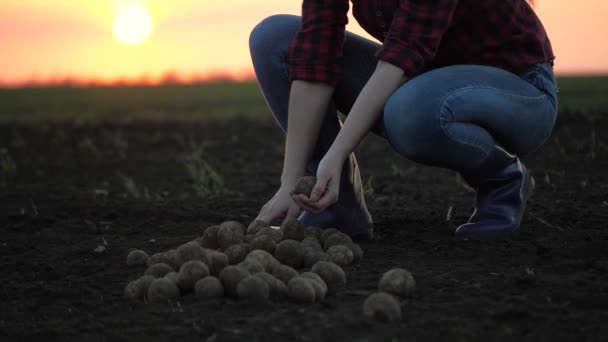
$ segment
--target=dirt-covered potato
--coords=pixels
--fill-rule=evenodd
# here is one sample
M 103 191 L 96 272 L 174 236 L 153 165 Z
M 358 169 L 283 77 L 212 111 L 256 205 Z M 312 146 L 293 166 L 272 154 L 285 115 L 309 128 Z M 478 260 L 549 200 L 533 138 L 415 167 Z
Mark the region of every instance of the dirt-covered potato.
M 376 292 L 368 297 L 363 304 L 363 315 L 368 319 L 392 323 L 399 322 L 401 319 L 401 308 L 400 304 L 394 296 L 384 292 Z
M 233 245 L 229 246 L 224 252 L 228 258 L 228 261 L 231 265 L 239 263 L 244 260 L 251 250 L 251 245 L 244 243 L 240 243 Z
M 354 259 L 353 258 L 353 263 L 360 263 L 363 258 L 364 253 L 361 247 L 357 244 L 353 242 L 346 244 L 346 246 L 352 251 Z
M 165 278 L 177 284 L 178 273 L 173 271 L 168 273 L 162 278 Z
M 149 302 L 163 303 L 164 301 L 165 303 L 169 300 L 173 300 L 179 298 L 180 293 L 178 288 L 176 284 L 165 278 L 158 278 L 153 281 L 148 288 L 148 292 L 147 297 Z
M 225 293 L 229 296 L 233 296 L 233 297 L 237 295 L 236 289 L 239 282 L 250 275 L 249 271 L 237 265 L 229 265 L 222 270 L 219 275 L 219 278 L 222 283 Z
M 276 248 L 276 243 L 272 237 L 265 235 L 260 235 L 262 236 L 254 237 L 250 242 L 250 244 L 253 250 L 263 250 L 269 253 L 274 253 L 274 252 Z
M 150 275 L 156 277 L 154 278 L 159 278 L 163 277 L 168 273 L 174 271 L 172 267 L 167 264 L 163 263 L 158 263 L 152 265 L 148 267 L 144 273 L 144 275 Z
M 237 286 L 237 294 L 239 299 L 249 300 L 254 301 L 266 301 L 270 296 L 270 290 L 268 284 L 262 279 L 260 277 L 248 276 L 239 282 Z
M 207 265 L 199 260 L 191 260 L 184 263 L 181 267 L 178 273 L 177 280 L 177 284 L 179 288 L 183 291 L 191 291 L 194 285 L 198 280 L 203 278 L 209 276 L 209 270 Z
M 160 263 L 164 263 L 169 264 L 170 262 L 168 259 L 166 252 L 160 252 L 154 254 L 149 257 L 147 264 L 148 267 L 152 265 Z
M 265 271 L 263 266 L 258 260 L 251 258 L 246 258 L 246 259 L 239 263 L 238 265 L 243 268 L 247 270 L 250 274 L 252 274 Z
M 333 234 L 325 239 L 323 246 L 324 249 L 327 253 L 327 250 L 331 247 L 335 245 L 345 245 L 353 242 L 351 238 L 347 234 L 340 232 Z
M 125 297 L 133 300 L 137 300 L 142 301 L 146 298 L 149 286 L 156 278 L 150 275 L 145 275 L 127 284 L 124 293 Z
M 301 241 L 301 246 L 305 249 L 311 249 L 315 251 L 323 252 L 324 251 L 320 243 L 316 238 L 312 237 L 307 237 Z
M 400 268 L 394 268 L 384 273 L 379 282 L 378 289 L 381 291 L 393 294 L 398 296 L 405 297 L 410 296 L 415 290 L 416 285 L 415 280 L 412 274 L 408 271 L 404 269 Z
M 330 260 L 340 266 L 345 266 L 349 265 L 353 262 L 354 258 L 353 252 L 347 246 L 343 245 L 334 245 L 329 248 L 326 252 L 327 255 Z
M 247 255 L 246 259 L 253 259 L 258 261 L 262 266 L 264 270 L 269 273 L 272 273 L 274 269 L 280 265 L 277 259 L 271 254 L 265 251 L 261 250 L 253 250 Z
M 323 229 L 313 226 L 307 226 L 306 229 L 308 233 L 308 236 L 313 237 L 320 241 L 321 240 L 321 236 L 323 232 Z
M 343 269 L 338 265 L 332 262 L 325 261 L 321 261 L 312 266 L 311 272 L 315 273 L 321 277 L 325 282 L 327 286 L 328 290 L 328 294 L 334 294 L 346 286 L 346 275 Z
M 219 228 L 220 230 L 220 226 L 216 225 L 214 226 L 210 226 L 204 231 L 201 240 L 200 244 L 201 242 L 202 247 L 216 250 L 219 248 L 218 237 L 217 239 Z
M 176 249 L 175 254 L 176 261 L 180 266 L 189 261 L 194 260 L 198 260 L 203 262 L 207 264 L 208 262 L 205 250 L 198 244 L 191 241 L 181 245 Z
M 208 265 L 210 269 L 210 273 L 215 276 L 218 276 L 221 271 L 228 265 L 228 257 L 222 252 L 210 250 L 207 254 L 208 259 L 209 263 Z
M 251 243 L 254 238 L 255 240 L 256 236 L 255 234 L 247 234 L 246 233 L 244 242 L 247 243 Z
M 324 243 L 327 238 L 332 235 L 336 233 L 341 233 L 338 229 L 334 228 L 328 228 L 324 230 L 323 231 L 320 237 L 320 239 L 321 243 Z
M 283 282 L 279 280 L 269 273 L 265 272 L 260 272 L 252 275 L 259 278 L 265 281 L 269 287 L 270 295 L 270 299 L 279 299 L 283 298 L 286 294 L 286 286 Z
M 320 261 L 330 261 L 330 260 L 326 253 L 322 251 L 316 251 L 308 249 L 304 253 L 303 262 L 304 260 L 304 265 L 306 268 L 310 268 L 315 264 Z
M 310 195 L 316 184 L 317 179 L 313 176 L 304 176 L 299 179 L 296 183 L 293 191 L 295 195 L 296 194 L 302 194 L 308 197 L 310 197 Z
M 194 291 L 197 297 L 208 299 L 212 299 L 221 298 L 224 296 L 224 288 L 221 282 L 218 278 L 212 276 L 208 276 L 197 281 L 194 286 Z
M 284 265 L 279 264 L 272 272 L 272 275 L 281 281 L 285 284 L 288 284 L 291 279 L 298 276 L 298 272 L 290 266 Z
M 219 247 L 222 251 L 226 249 L 232 245 L 243 243 L 245 238 L 245 230 L 242 224 L 238 222 L 234 221 L 224 221 L 220 226 L 217 236 Z
M 311 272 L 304 272 L 299 276 L 306 279 L 309 279 L 319 284 L 319 289 L 315 288 L 316 296 L 316 300 L 318 301 L 324 299 L 327 293 L 328 289 L 328 288 L 325 282 L 318 274 Z
M 270 228 L 270 225 L 263 221 L 259 220 L 255 220 L 251 222 L 247 228 L 246 233 L 247 234 L 257 234 L 261 229 L 266 227 Z
M 304 239 L 309 236 L 305 225 L 296 219 L 291 219 L 282 223 L 280 228 L 283 233 L 284 239 L 289 239 L 294 240 L 300 242 Z
M 315 295 L 315 290 L 313 280 L 300 277 L 295 277 L 290 280 L 287 286 L 288 290 L 288 295 L 290 299 L 297 303 L 307 304 L 314 303 L 316 298 Z
M 268 236 L 274 240 L 277 244 L 283 240 L 283 235 L 282 230 L 269 227 L 265 227 L 256 233 L 256 237 L 263 236 Z
M 132 251 L 127 255 L 126 262 L 128 266 L 147 266 L 149 258 L 149 256 L 146 252 L 142 250 L 137 249 Z
M 274 254 L 277 260 L 283 264 L 290 266 L 296 269 L 300 268 L 303 264 L 303 249 L 299 242 L 294 240 L 284 240 L 278 244 L 275 250 Z
M 170 249 L 164 253 L 165 259 L 165 263 L 169 264 L 173 269 L 178 270 L 181 266 L 180 260 L 178 260 L 177 252 L 176 249 Z

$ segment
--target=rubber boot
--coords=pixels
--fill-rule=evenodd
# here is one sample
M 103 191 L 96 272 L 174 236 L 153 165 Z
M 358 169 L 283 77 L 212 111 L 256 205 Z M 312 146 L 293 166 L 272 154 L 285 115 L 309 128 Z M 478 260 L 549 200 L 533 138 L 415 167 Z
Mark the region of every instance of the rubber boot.
M 297 219 L 308 226 L 314 226 L 322 228 L 335 228 L 347 234 L 356 240 L 368 240 L 373 238 L 373 224 L 372 219 L 365 202 L 363 187 L 356 158 L 352 152 L 347 160 L 344 164 L 341 175 L 338 201 L 317 214 L 306 211 L 302 212 Z M 307 167 L 307 172 L 315 177 L 319 162 L 310 162 Z
M 496 145 L 488 157 L 479 168 L 461 171 L 461 173 L 467 182 L 477 190 L 474 211 L 468 222 L 458 227 L 454 233 L 456 237 L 463 238 L 469 237 L 476 238 L 497 238 L 506 236 L 518 230 L 520 226 L 525 209 L 526 203 L 534 188 L 534 181 L 528 171 L 517 157 L 511 155 Z

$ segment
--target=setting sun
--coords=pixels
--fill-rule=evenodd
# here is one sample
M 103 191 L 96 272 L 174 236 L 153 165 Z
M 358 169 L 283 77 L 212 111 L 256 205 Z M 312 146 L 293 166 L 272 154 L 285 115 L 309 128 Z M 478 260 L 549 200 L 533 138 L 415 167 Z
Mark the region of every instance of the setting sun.
M 123 8 L 117 15 L 114 21 L 114 33 L 117 39 L 123 44 L 132 45 L 140 43 L 146 40 L 152 31 L 152 20 L 147 10 L 139 5 L 132 4 Z

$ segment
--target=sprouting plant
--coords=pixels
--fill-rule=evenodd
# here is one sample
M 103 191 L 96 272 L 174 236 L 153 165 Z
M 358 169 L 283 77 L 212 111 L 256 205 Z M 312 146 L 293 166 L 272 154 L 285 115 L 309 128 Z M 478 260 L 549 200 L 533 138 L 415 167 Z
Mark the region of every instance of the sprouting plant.
M 0 151 L 0 185 L 4 187 L 10 182 L 14 182 L 16 178 L 17 174 L 17 167 L 15 162 L 10 154 L 9 154 L 7 149 L 3 148 Z
M 197 194 L 201 195 L 217 193 L 222 190 L 224 183 L 223 177 L 214 170 L 208 162 L 203 159 L 202 147 L 200 146 L 193 146 L 192 150 L 185 158 L 184 164 L 193 182 L 193 187 Z
M 130 196 L 137 199 L 140 198 L 140 192 L 135 182 L 131 177 L 120 174 L 119 175 L 122 180 L 124 189 L 125 189 Z
M 374 193 L 373 182 L 373 176 L 369 176 L 366 181 L 363 187 L 364 194 L 368 195 L 372 195 Z

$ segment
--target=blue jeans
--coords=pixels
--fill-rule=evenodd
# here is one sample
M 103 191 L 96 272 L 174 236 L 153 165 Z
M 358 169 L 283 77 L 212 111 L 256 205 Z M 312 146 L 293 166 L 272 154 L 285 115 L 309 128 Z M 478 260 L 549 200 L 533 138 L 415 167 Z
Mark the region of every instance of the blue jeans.
M 395 91 L 386 102 L 381 116 L 371 131 L 386 138 L 396 151 L 407 158 L 422 164 L 460 170 L 479 167 L 496 144 L 516 156 L 526 155 L 542 145 L 553 129 L 557 113 L 557 92 L 552 66 L 549 62 L 535 65 L 522 75 L 517 75 L 503 69 L 480 65 L 455 65 L 430 70 L 410 80 Z M 301 28 L 301 17 L 290 15 L 274 15 L 263 20 L 251 32 L 249 43 L 252 61 L 259 85 L 268 105 L 279 125 L 285 130 L 287 126 L 288 107 L 290 88 L 287 54 L 288 48 L 294 34 Z M 362 89 L 372 74 L 378 61 L 373 55 L 381 45 L 347 31 L 343 52 L 343 79 L 334 91 L 333 100 L 325 116 L 315 151 L 316 160 L 323 156 L 340 129 L 336 110 L 347 115 Z

